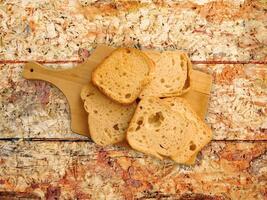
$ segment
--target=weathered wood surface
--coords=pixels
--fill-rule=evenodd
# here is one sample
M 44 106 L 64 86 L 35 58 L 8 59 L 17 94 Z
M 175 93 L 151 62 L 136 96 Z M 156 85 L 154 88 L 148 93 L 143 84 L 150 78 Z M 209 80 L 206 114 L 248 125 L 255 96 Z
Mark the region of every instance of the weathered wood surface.
M 197 164 L 193 168 L 174 164 L 172 161 L 160 161 L 128 149 L 112 147 L 101 148 L 90 142 L 73 142 L 19 141 L 1 141 L 0 146 L 0 191 L 7 191 L 0 193 L 4 196 L 12 195 L 11 191 L 22 192 L 28 197 L 54 199 L 60 195 L 60 199 L 131 199 L 135 198 L 142 199 L 148 199 L 153 197 L 157 199 L 178 199 L 190 193 L 200 197 L 195 199 L 267 199 L 266 185 L 267 181 L 267 142 L 213 142 L 202 151 L 197 160 Z
M 266 97 L 267 96 L 266 81 L 267 64 L 247 64 L 243 65 L 239 64 L 195 64 L 194 68 L 204 71 L 213 75 L 213 84 L 208 112 L 206 118 L 207 123 L 212 127 L 214 135 L 214 140 L 221 140 L 225 139 L 234 140 L 267 140 L 266 127 L 267 129 L 267 112 L 266 108 L 267 104 Z M 0 138 L 83 138 L 80 136 L 71 133 L 70 126 L 69 107 L 63 94 L 55 87 L 45 82 L 24 80 L 21 76 L 23 64 L 6 64 L 0 66 L 0 78 L 1 82 L 0 87 L 1 100 L 0 125 Z
M 266 36 L 267 26 L 267 5 L 265 0 L 237 0 L 233 1 L 209 0 L 176 1 L 160 0 L 123 1 L 67 0 L 54 1 L 0 0 L 0 199 L 131 199 L 135 198 L 146 199 L 267 199 L 267 164 L 266 101 L 267 40 Z M 37 60 L 47 63 L 52 67 L 66 68 L 75 65 L 88 57 L 92 49 L 99 43 L 109 44 L 115 46 L 134 46 L 138 48 L 169 49 L 179 49 L 188 51 L 196 69 L 208 72 L 213 75 L 214 83 L 206 122 L 212 127 L 215 140 L 200 153 L 196 166 L 190 168 L 167 161 L 159 161 L 153 158 L 131 150 L 116 147 L 100 148 L 83 137 L 74 134 L 70 131 L 68 106 L 65 97 L 54 87 L 43 82 L 32 82 L 21 79 L 23 63 L 28 60 Z M 259 140 L 253 142 L 243 140 Z
M 41 60 L 50 60 L 79 59 L 84 56 L 88 56 L 88 50 L 92 49 L 96 43 L 104 43 L 117 46 L 121 45 L 165 49 L 174 48 L 187 50 L 193 60 L 232 60 L 247 61 L 251 60 L 266 61 L 266 46 L 267 42 L 266 35 L 267 6 L 265 0 L 237 0 L 233 1 L 209 0 L 176 1 L 164 0 L 140 0 L 144 2 L 118 0 L 114 1 L 76 0 L 45 1 L 7 0 L 2 0 L 0 12 L 1 23 L 0 28 L 0 59 Z

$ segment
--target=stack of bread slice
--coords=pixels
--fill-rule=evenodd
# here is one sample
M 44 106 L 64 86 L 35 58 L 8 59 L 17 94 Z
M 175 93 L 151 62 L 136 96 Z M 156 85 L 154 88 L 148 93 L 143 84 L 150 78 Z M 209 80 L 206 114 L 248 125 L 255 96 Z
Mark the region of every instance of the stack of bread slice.
M 92 73 L 92 82 L 82 88 L 81 97 L 84 102 L 84 107 L 88 114 L 89 131 L 92 139 L 95 143 L 104 146 L 121 142 L 127 140 L 130 146 L 135 150 L 152 155 L 161 159 L 167 157 L 178 163 L 185 164 L 194 164 L 197 154 L 212 138 L 212 134 L 211 130 L 200 118 L 187 102 L 179 96 L 190 90 L 191 82 L 190 76 L 192 68 L 192 65 L 188 57 L 185 53 L 174 51 L 157 52 L 151 51 L 142 51 L 131 48 L 118 48 L 111 53 Z

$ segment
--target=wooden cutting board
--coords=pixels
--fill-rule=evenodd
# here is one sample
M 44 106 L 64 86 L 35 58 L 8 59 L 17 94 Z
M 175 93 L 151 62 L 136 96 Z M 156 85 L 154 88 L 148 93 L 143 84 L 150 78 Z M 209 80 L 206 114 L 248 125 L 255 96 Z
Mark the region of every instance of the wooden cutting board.
M 87 113 L 85 111 L 83 107 L 83 103 L 80 97 L 80 93 L 82 88 L 85 84 L 89 83 L 91 79 L 91 73 L 93 69 L 109 55 L 110 55 L 114 48 L 107 46 L 103 45 L 99 45 L 94 51 L 90 57 L 83 63 L 71 69 L 60 70 L 54 69 L 49 69 L 46 67 L 34 62 L 30 62 L 25 65 L 22 76 L 27 79 L 34 80 L 41 80 L 46 81 L 54 85 L 60 89 L 66 97 L 70 108 L 71 120 L 71 127 L 72 131 L 80 135 L 89 136 L 87 117 Z M 207 110 L 210 92 L 212 83 L 212 79 L 210 75 L 204 73 L 193 69 L 192 76 L 192 89 L 182 97 L 188 100 L 188 101 L 203 120 Z

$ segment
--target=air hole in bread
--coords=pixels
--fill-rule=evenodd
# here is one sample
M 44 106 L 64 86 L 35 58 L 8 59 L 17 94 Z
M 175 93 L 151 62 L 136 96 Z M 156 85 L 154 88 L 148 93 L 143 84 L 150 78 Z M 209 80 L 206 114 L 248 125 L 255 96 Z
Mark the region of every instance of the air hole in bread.
M 148 123 L 154 126 L 155 127 L 159 127 L 164 119 L 162 112 L 157 112 L 154 114 L 150 115 L 148 119 Z
M 176 104 L 172 103 L 169 105 L 173 106 Z
M 142 106 L 139 107 L 142 111 L 143 107 Z
M 128 74 L 125 72 L 123 72 L 123 76 L 126 76 Z
M 173 127 L 173 130 L 176 130 L 176 127 Z
M 138 131 L 140 129 L 140 125 L 138 125 L 135 130 L 136 131 Z
M 130 49 L 126 49 L 126 53 L 129 53 L 127 54 L 131 53 L 131 50 Z
M 143 119 L 142 118 L 138 120 L 137 123 L 138 125 L 142 125 L 143 123 Z
M 162 77 L 160 81 L 162 82 L 160 83 L 162 83 L 166 82 L 165 81 Z
M 162 135 L 161 138 L 164 139 L 167 137 L 164 135 Z
M 130 84 L 127 84 L 127 87 L 130 87 Z
M 134 131 L 134 128 L 132 127 L 128 129 L 128 132 L 130 132 Z
M 99 112 L 96 110 L 92 111 L 96 114 Z
M 113 129 L 118 131 L 119 129 L 118 124 L 115 124 L 113 127 Z
M 131 97 L 131 95 L 132 94 L 128 93 L 125 95 L 125 99 L 126 97 L 127 99 Z
M 159 129 L 154 130 L 157 132 L 159 132 Z
M 139 98 L 137 98 L 136 101 L 137 105 L 139 103 L 141 99 Z
M 143 143 L 143 142 L 140 138 L 138 141 L 139 143 Z
M 148 99 L 149 103 L 153 103 L 153 100 L 152 99 Z
M 164 145 L 159 144 L 160 147 L 164 149 L 166 148 L 162 146 Z
M 193 143 L 192 143 L 189 148 L 192 152 L 193 151 L 196 149 L 196 145 Z
M 119 70 L 118 67 L 115 67 L 115 70 Z
M 170 85 L 165 85 L 166 88 L 170 88 L 172 86 Z

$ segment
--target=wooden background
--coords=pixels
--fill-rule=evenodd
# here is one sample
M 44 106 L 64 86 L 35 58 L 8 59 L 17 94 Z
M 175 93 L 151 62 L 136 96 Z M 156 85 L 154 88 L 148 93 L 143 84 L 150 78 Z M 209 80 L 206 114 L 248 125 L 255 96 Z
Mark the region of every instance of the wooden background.
M 130 1 L 62 0 L 56 1 L 0 0 L 0 199 L 125 199 L 232 199 L 267 199 L 267 74 L 267 0 L 248 0 L 222 1 L 200 0 L 184 1 L 153 0 Z M 26 61 L 33 60 L 54 68 L 65 68 L 72 67 L 86 59 L 95 46 L 101 43 L 116 46 L 133 46 L 137 48 L 166 49 L 178 49 L 187 51 L 194 64 L 194 68 L 213 74 L 213 87 L 206 122 L 212 127 L 214 139 L 198 156 L 196 165 L 191 167 L 177 165 L 170 161 L 161 161 L 134 151 L 118 147 L 101 148 L 84 137 L 74 134 L 70 131 L 69 110 L 65 97 L 58 89 L 44 82 L 24 80 L 21 76 L 22 69 Z

